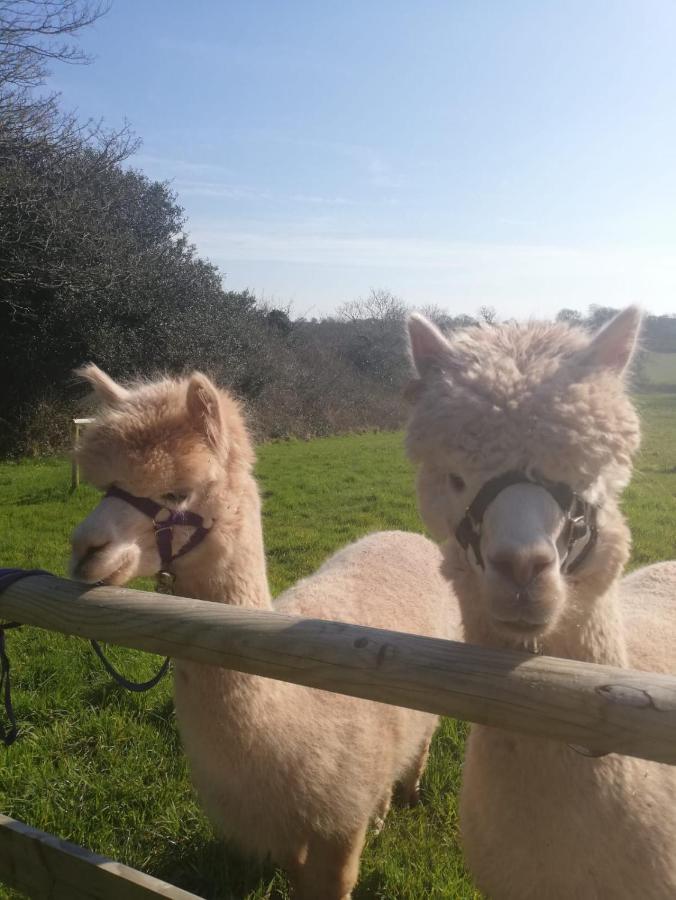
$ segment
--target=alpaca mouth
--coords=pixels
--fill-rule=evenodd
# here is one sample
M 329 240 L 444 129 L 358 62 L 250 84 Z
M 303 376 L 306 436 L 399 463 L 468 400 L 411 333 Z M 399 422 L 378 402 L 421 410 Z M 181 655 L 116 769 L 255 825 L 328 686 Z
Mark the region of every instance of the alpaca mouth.
M 94 586 L 100 586 L 111 585 L 122 586 L 130 580 L 132 576 L 126 572 L 126 567 L 123 565 L 116 570 L 105 577 L 97 579 L 92 582 Z
M 114 562 L 114 566 L 105 565 L 99 550 L 95 548 L 92 552 L 89 552 L 71 567 L 72 577 L 78 580 L 95 585 L 123 585 L 133 576 L 129 569 L 130 560 L 126 554 Z
M 547 630 L 548 622 L 540 622 L 534 623 L 523 619 L 513 620 L 509 620 L 495 619 L 496 626 L 501 630 L 503 630 L 514 636 L 532 636 L 540 634 Z

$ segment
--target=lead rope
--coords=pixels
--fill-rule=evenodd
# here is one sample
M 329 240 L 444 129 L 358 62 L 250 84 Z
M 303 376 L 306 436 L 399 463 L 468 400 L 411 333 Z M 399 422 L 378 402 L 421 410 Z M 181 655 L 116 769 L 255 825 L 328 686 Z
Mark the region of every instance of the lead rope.
M 170 658 L 166 657 L 157 673 L 147 681 L 141 682 L 135 682 L 128 679 L 119 672 L 106 657 L 98 641 L 92 639 L 91 644 L 96 654 L 108 673 L 115 682 L 129 691 L 139 693 L 149 690 L 157 685 L 167 673 L 170 665 Z
M 0 692 L 9 726 L 0 723 L 0 739 L 6 748 L 11 746 L 18 736 L 19 732 L 11 696 L 11 689 L 10 662 L 6 651 L 5 630 L 21 627 L 21 623 L 13 622 L 0 622 Z M 0 570 L 0 594 L 9 586 L 22 578 L 35 575 L 49 575 L 46 571 L 37 569 L 29 570 L 7 568 Z
M 168 672 L 170 664 L 170 658 L 166 657 L 156 674 L 145 682 L 135 682 L 128 679 L 117 670 L 108 659 L 97 640 L 91 639 L 91 645 L 105 669 L 115 682 L 130 692 L 140 693 L 150 690 L 160 682 Z M 156 590 L 161 593 L 173 593 L 172 589 L 174 577 L 170 573 L 160 572 L 157 577 Z
M 20 627 L 18 623 L 0 623 L 0 691 L 2 695 L 6 716 L 9 723 L 8 729 L 0 723 L 0 739 L 7 748 L 16 740 L 18 734 L 18 728 L 11 698 L 10 664 L 5 647 L 5 629 Z
M 11 746 L 19 736 L 19 731 L 11 697 L 10 661 L 6 649 L 5 630 L 21 627 L 22 623 L 12 622 L 0 622 L 0 693 L 8 726 L 0 721 L 0 741 L 7 747 Z M 116 683 L 130 691 L 140 693 L 155 687 L 168 672 L 170 661 L 169 656 L 165 659 L 157 673 L 150 679 L 144 682 L 132 682 L 115 669 L 106 657 L 97 640 L 91 640 L 92 647 L 106 670 Z M 44 570 L 0 569 L 0 594 L 13 583 L 26 577 L 52 574 Z M 158 579 L 158 589 L 162 590 L 173 577 L 164 573 L 160 574 L 167 577 Z M 165 588 L 163 592 L 171 592 Z

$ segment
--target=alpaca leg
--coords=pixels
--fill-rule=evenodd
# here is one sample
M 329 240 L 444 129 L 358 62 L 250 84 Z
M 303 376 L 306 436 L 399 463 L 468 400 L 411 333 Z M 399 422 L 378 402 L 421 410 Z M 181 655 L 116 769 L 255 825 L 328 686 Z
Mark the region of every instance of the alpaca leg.
M 389 811 L 391 803 L 392 792 L 390 789 L 382 799 L 375 813 L 373 820 L 373 827 L 376 834 L 379 834 L 382 830 L 384 826 L 386 817 Z
M 341 838 L 326 839 L 313 836 L 310 840 L 307 856 L 302 866 L 290 875 L 294 900 L 350 900 L 352 890 L 358 879 L 359 865 L 366 832 L 366 825 L 352 835 Z
M 431 737 L 423 743 L 420 754 L 416 759 L 410 770 L 402 780 L 401 785 L 403 802 L 412 807 L 418 805 L 420 801 L 420 781 L 425 770 L 429 754 L 431 742 Z

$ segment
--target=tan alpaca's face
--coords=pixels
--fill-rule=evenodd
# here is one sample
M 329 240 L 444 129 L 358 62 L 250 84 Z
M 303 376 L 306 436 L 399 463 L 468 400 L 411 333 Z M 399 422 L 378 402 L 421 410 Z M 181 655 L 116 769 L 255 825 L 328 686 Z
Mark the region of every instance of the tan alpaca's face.
M 229 446 L 222 415 L 224 399 L 204 376 L 195 375 L 188 381 L 165 380 L 128 390 L 117 385 L 94 366 L 82 372 L 106 403 L 94 425 L 88 427 L 76 455 L 84 477 L 103 491 L 114 485 L 138 497 L 147 497 L 170 509 L 187 509 L 201 516 L 207 528 L 212 524 L 218 506 L 215 485 L 222 487 L 227 480 Z M 103 497 L 95 509 L 73 532 L 70 568 L 72 576 L 85 581 L 124 584 L 134 577 L 155 575 L 162 566 L 151 519 L 118 497 Z M 173 553 L 177 552 L 193 534 L 192 528 L 177 525 L 173 530 Z
M 420 378 L 411 387 L 413 407 L 407 438 L 408 453 L 418 468 L 417 483 L 420 511 L 427 526 L 438 540 L 448 542 L 449 570 L 470 581 L 473 602 L 493 631 L 523 639 L 553 630 L 571 599 L 571 580 L 560 572 L 566 548 L 562 536 L 566 516 L 554 498 L 542 485 L 516 483 L 499 492 L 485 510 L 480 533 L 481 566 L 470 547 L 465 554 L 454 535 L 468 507 L 485 484 L 509 472 L 519 472 L 534 480 L 563 483 L 592 504 L 613 504 L 631 475 L 631 459 L 639 444 L 638 419 L 624 387 L 623 374 L 634 346 L 640 317 L 632 308 L 615 319 L 594 338 L 562 325 L 506 325 L 469 329 L 446 340 L 430 323 L 416 317 L 410 324 L 412 355 Z

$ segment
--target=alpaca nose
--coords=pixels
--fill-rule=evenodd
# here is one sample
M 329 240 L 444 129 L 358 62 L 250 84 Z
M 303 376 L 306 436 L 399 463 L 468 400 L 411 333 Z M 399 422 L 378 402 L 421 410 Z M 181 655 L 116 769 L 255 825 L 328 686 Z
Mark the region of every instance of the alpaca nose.
M 498 551 L 488 557 L 488 561 L 491 567 L 498 572 L 501 576 L 519 587 L 526 587 L 541 574 L 551 568 L 556 560 L 556 552 L 553 546 L 545 544 L 535 546 L 523 547 L 515 547 Z
M 69 569 L 72 577 L 76 577 L 83 566 L 110 543 L 110 535 L 103 533 L 100 528 L 92 528 L 89 522 L 91 517 L 78 525 L 71 535 L 71 556 Z
M 87 563 L 101 551 L 107 547 L 110 542 L 104 542 L 97 544 L 88 544 L 86 545 L 80 544 L 79 548 L 73 547 L 70 569 L 72 577 L 77 577 L 83 570 Z

